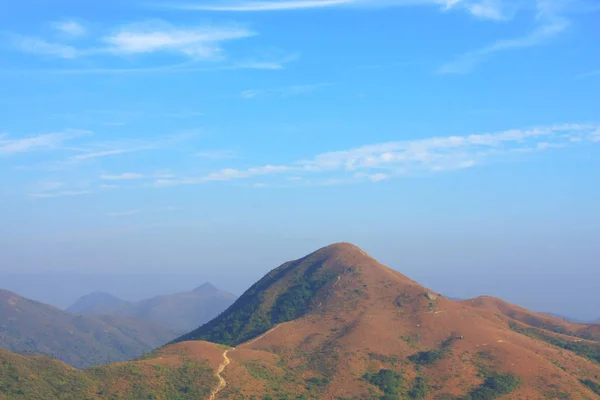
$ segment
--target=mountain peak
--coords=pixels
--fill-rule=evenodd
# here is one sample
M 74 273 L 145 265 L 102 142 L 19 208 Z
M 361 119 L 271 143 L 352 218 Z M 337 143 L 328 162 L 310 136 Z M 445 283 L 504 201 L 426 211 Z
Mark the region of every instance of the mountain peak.
M 317 250 L 304 257 L 283 264 L 266 275 L 243 294 L 230 308 L 213 320 L 194 331 L 178 339 L 177 341 L 202 340 L 220 343 L 234 346 L 257 337 L 278 324 L 299 319 L 309 315 L 320 316 L 327 314 L 363 312 L 370 296 L 376 297 L 382 282 L 395 282 L 399 289 L 415 291 L 414 297 L 423 294 L 423 288 L 403 275 L 379 263 L 358 247 L 349 243 L 336 243 Z
M 193 290 L 196 292 L 217 292 L 218 290 L 215 286 L 208 282 L 206 282 Z
M 367 253 L 359 247 L 351 243 L 347 242 L 338 242 L 324 247 L 311 254 L 320 253 L 327 253 L 330 255 L 339 255 L 343 254 L 356 255 L 360 255 L 364 256 L 369 257 Z
M 126 301 L 106 292 L 97 291 L 83 296 L 65 310 L 77 314 L 100 314 L 108 308 L 122 306 L 130 303 Z

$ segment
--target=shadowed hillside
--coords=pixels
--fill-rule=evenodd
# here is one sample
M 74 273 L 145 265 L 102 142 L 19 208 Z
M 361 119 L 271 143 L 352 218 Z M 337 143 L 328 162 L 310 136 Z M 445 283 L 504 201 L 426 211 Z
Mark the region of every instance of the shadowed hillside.
M 29 353 L 50 355 L 78 368 L 83 368 L 95 365 L 129 360 L 139 356 L 171 340 L 175 335 L 172 331 L 154 323 L 125 317 L 96 317 L 80 316 L 66 312 L 52 306 L 24 298 L 8 291 L 0 290 L 0 347 L 19 353 Z
M 394 270 L 380 264 L 354 245 L 343 243 L 326 247 L 298 260 L 286 263 L 272 271 L 253 286 L 219 317 L 171 344 L 134 362 L 96 368 L 83 372 L 61 372 L 61 381 L 86 380 L 79 384 L 92 389 L 85 392 L 89 399 L 124 399 L 151 394 L 156 399 L 196 399 L 200 398 L 231 399 L 345 399 L 445 399 L 449 400 L 524 399 L 594 399 L 600 396 L 600 343 L 592 325 L 575 324 L 543 314 L 536 314 L 493 298 L 453 301 L 427 289 Z M 37 392 L 49 399 L 57 398 L 55 380 L 36 380 L 25 374 L 18 381 L 4 373 L 3 381 L 15 390 L 25 390 L 24 386 L 44 383 L 44 391 Z M 12 370 L 40 361 L 3 355 L 11 360 Z M 180 384 L 182 376 L 193 377 L 196 383 Z M 182 371 L 187 363 L 195 369 Z
M 96 293 L 84 296 L 67 309 L 85 315 L 102 315 L 123 316 L 155 322 L 181 334 L 196 328 L 212 319 L 227 308 L 235 301 L 236 297 L 229 293 L 218 289 L 209 283 L 205 283 L 192 291 L 159 296 L 133 303 L 127 302 L 110 295 Z

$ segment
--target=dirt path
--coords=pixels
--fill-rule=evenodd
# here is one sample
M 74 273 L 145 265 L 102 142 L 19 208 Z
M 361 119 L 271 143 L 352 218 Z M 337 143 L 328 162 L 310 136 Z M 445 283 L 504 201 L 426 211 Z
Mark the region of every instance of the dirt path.
M 215 374 L 219 381 L 218 385 L 214 388 L 208 400 L 215 400 L 218 393 L 224 389 L 227 384 L 225 379 L 223 378 L 222 374 L 231 361 L 227 355 L 230 351 L 234 351 L 236 348 L 231 348 L 224 351 L 223 356 L 224 361 L 220 364 Z M 273 328 L 259 336 L 243 344 L 251 344 L 267 335 L 279 327 L 281 325 L 278 325 Z
M 280 326 L 281 325 L 276 325 L 276 326 L 266 332 L 251 340 L 247 342 L 243 343 L 248 345 L 253 343 L 259 340 L 268 334 L 272 332 Z
M 215 400 L 216 396 L 220 391 L 224 389 L 226 385 L 226 381 L 223 377 L 222 374 L 226 367 L 230 364 L 230 360 L 226 354 L 236 348 L 232 348 L 224 351 L 223 356 L 224 360 L 219 366 L 217 370 L 216 375 L 219 380 L 218 384 L 213 390 L 210 395 L 209 400 Z

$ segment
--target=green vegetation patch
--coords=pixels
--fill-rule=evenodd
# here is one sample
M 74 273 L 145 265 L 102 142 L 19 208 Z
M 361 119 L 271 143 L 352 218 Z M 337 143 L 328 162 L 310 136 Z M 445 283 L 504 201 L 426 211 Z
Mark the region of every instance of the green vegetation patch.
M 583 379 L 585 380 L 580 380 L 581 383 L 586 386 L 595 393 L 599 395 L 600 395 L 600 384 L 596 382 L 589 379 Z
M 71 369 L 53 360 L 45 358 L 33 358 L 22 363 L 17 363 L 10 360 L 3 360 L 0 366 L 0 397 L 5 396 L 10 399 L 14 398 L 23 399 L 43 399 L 80 400 L 93 398 L 88 394 L 93 393 L 95 386 L 93 382 L 85 376 L 83 372 Z
M 304 315 L 318 290 L 330 281 L 336 278 L 336 274 L 323 274 L 321 261 L 314 261 L 305 270 L 303 274 L 298 271 L 289 288 L 278 296 L 270 310 L 265 309 L 264 304 L 266 290 L 302 264 L 306 263 L 307 259 L 301 259 L 294 262 L 287 263 L 269 273 L 249 289 L 224 313 L 198 329 L 176 340 L 175 342 L 190 340 L 203 340 L 233 346 L 250 340 L 266 332 L 276 324 L 289 321 Z
M 329 282 L 336 278 L 336 274 L 318 274 L 321 267 L 321 263 L 314 263 L 301 275 L 296 277 L 295 284 L 277 298 L 271 310 L 271 321 L 275 324 L 281 323 L 293 320 L 300 317 L 306 313 L 311 301 L 319 290 Z
M 446 349 L 435 349 L 437 350 L 423 351 L 409 356 L 409 360 L 418 365 L 431 365 L 442 359 L 445 355 L 447 351 Z
M 451 350 L 450 348 L 453 342 L 457 340 L 457 336 L 451 336 L 443 341 L 441 346 L 439 349 L 424 351 L 414 354 L 408 357 L 409 360 L 414 363 L 418 366 L 429 365 L 433 365 L 438 361 L 444 358 Z
M 517 389 L 522 382 L 516 375 L 510 374 L 505 374 L 495 373 L 487 376 L 483 384 L 476 388 L 464 397 L 463 400 L 491 400 L 499 398 L 512 392 Z
M 369 383 L 379 388 L 384 394 L 379 400 L 395 400 L 399 398 L 403 380 L 401 376 L 390 370 L 386 369 L 382 369 L 377 373 L 367 373 L 361 378 Z
M 600 344 L 592 343 L 571 341 L 550 335 L 542 330 L 535 328 L 524 328 L 513 322 L 509 322 L 509 328 L 518 333 L 523 334 L 534 339 L 543 341 L 555 346 L 575 353 L 598 363 L 600 363 Z
M 217 383 L 213 370 L 206 361 L 199 362 L 185 361 L 181 367 L 154 365 L 152 370 L 148 371 L 148 366 L 143 366 L 132 364 L 96 367 L 87 371 L 88 375 L 96 379 L 99 383 L 98 398 L 117 398 L 125 400 L 154 399 L 193 400 L 191 399 L 205 398 L 209 395 L 211 390 Z
M 408 395 L 410 399 L 427 399 L 427 387 L 426 382 L 424 377 L 420 376 L 415 379 L 412 385 L 410 391 L 409 389 Z

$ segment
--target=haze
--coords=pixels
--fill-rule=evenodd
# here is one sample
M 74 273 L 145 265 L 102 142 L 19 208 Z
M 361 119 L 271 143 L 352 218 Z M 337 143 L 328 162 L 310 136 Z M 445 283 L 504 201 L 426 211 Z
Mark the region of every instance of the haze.
M 492 295 L 528 308 L 586 320 L 598 319 L 600 302 L 600 179 L 600 72 L 598 8 L 585 1 L 398 1 L 192 2 L 179 6 L 128 1 L 107 1 L 95 4 L 57 0 L 50 9 L 26 0 L 0 9 L 0 287 L 63 308 L 90 291 L 106 291 L 129 300 L 193 289 L 206 281 L 238 295 L 272 268 L 336 241 L 353 242 L 382 262 L 440 293 L 457 298 Z

